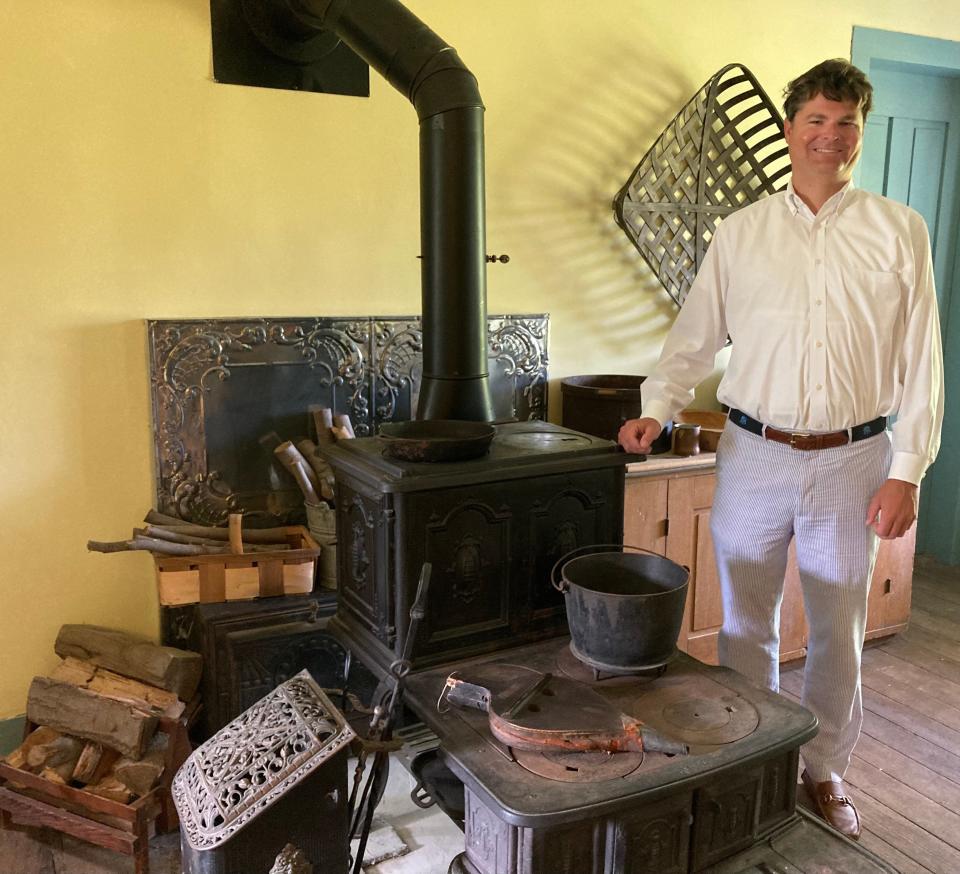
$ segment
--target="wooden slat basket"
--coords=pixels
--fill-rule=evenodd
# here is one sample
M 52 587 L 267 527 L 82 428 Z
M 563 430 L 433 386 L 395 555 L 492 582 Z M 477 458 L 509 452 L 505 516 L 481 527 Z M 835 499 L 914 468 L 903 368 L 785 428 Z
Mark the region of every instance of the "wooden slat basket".
M 220 554 L 183 557 L 154 556 L 161 605 L 168 606 L 195 603 L 209 603 L 293 594 L 308 593 L 313 590 L 317 560 L 322 550 L 304 526 L 286 526 L 284 530 L 290 549 L 227 555 Z

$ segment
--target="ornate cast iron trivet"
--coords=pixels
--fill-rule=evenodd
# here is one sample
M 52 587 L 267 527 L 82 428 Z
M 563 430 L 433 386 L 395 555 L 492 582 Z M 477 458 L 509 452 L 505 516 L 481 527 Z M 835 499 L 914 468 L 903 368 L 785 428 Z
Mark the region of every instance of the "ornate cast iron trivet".
M 678 113 L 640 162 L 614 200 L 614 215 L 619 225 L 676 303 L 682 306 L 718 223 L 727 215 L 780 189 L 789 166 L 781 116 L 751 72 L 740 64 L 730 64 L 716 73 Z

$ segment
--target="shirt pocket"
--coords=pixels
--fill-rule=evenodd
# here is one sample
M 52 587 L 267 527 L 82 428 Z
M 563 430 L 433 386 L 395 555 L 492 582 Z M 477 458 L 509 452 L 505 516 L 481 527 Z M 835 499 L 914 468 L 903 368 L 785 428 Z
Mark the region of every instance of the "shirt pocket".
M 874 329 L 883 332 L 898 323 L 903 297 L 899 274 L 891 271 L 851 270 L 844 276 L 845 294 L 836 314 L 843 320 L 852 319 L 862 320 Z

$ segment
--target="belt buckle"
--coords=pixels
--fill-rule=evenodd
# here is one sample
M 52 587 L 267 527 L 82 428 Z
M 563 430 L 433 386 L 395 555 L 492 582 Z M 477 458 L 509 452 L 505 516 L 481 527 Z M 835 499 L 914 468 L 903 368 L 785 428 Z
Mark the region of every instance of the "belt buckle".
M 798 449 L 797 440 L 801 440 L 808 439 L 814 436 L 811 432 L 795 432 L 790 435 L 789 445 L 794 449 Z

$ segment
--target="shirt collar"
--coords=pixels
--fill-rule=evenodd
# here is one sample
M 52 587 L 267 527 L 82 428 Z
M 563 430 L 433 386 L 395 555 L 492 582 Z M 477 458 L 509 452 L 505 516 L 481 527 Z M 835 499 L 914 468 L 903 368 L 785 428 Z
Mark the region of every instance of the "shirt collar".
M 853 196 L 847 197 L 855 188 L 852 180 L 847 183 L 837 192 L 826 201 L 816 216 L 796 193 L 791 179 L 788 183 L 786 191 L 786 201 L 791 213 L 795 215 L 799 214 L 811 220 L 819 218 L 826 218 L 834 214 L 838 214 L 853 200 Z

